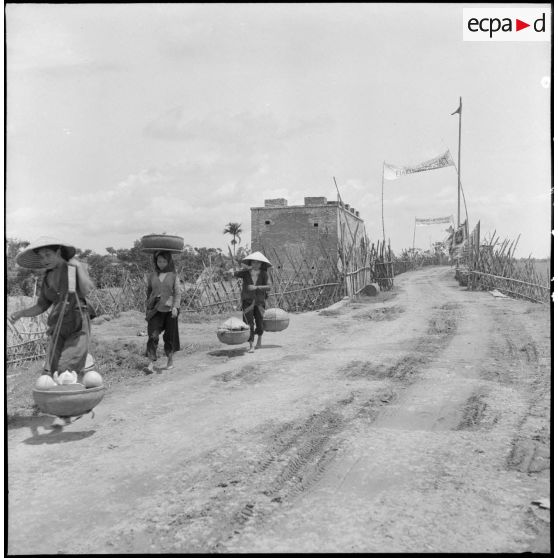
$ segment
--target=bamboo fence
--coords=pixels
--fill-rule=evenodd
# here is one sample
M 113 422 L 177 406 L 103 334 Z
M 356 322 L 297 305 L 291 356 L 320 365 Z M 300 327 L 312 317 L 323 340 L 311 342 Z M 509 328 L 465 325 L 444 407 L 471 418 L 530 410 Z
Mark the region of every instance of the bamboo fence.
M 279 253 L 275 248 L 269 247 L 267 251 L 275 264 L 270 270 L 271 281 L 273 288 L 270 294 L 271 303 L 287 311 L 294 312 L 300 312 L 320 309 L 330 305 L 344 297 L 346 292 L 342 274 L 338 269 L 337 261 L 324 249 L 318 255 L 305 253 L 299 248 L 298 253 L 294 250 Z
M 35 360 L 46 357 L 47 338 L 45 334 L 25 341 L 12 344 L 7 347 L 6 361 L 7 365 L 16 366 L 21 363 Z
M 44 357 L 46 353 L 46 334 L 48 313 L 29 318 L 22 318 L 13 324 L 8 318 L 6 321 L 7 326 L 6 335 L 6 365 L 14 365 Z M 22 307 L 21 300 L 16 302 L 16 306 Z M 32 303 L 36 303 L 36 296 L 32 296 Z
M 338 253 L 333 255 L 322 246 L 318 253 L 306 253 L 300 248 L 282 252 L 269 245 L 262 249 L 273 263 L 270 273 L 272 288 L 269 294 L 267 307 L 280 307 L 288 312 L 303 312 L 324 308 L 347 296 L 354 297 L 370 282 L 377 282 L 381 291 L 392 290 L 396 275 L 424 266 L 443 263 L 439 257 L 418 257 L 413 253 L 396 259 L 389 243 L 379 241 L 374 246 L 365 237 L 358 246 L 355 241 L 356 235 L 352 235 L 339 244 Z M 550 268 L 546 277 L 536 270 L 534 260 L 518 260 L 513 257 L 518 241 L 500 240 L 495 232 L 488 241 L 480 244 L 480 222 L 458 250 L 459 262 L 455 276 L 471 289 L 496 289 L 510 296 L 548 304 L 551 297 Z M 240 310 L 241 279 L 223 280 L 223 269 L 235 264 L 232 256 L 230 263 L 223 260 L 206 266 L 195 274 L 190 269 L 188 277 L 195 280 L 191 283 L 182 282 L 182 311 L 218 314 Z M 128 270 L 121 275 L 120 286 L 93 290 L 88 297 L 97 314 L 117 315 L 126 310 L 145 311 L 146 297 L 146 277 L 140 273 L 134 275 Z M 12 366 L 45 357 L 46 348 L 46 313 L 35 318 L 23 318 L 14 324 L 8 321 L 6 363 Z
M 370 264 L 372 281 L 378 284 L 381 291 L 392 290 L 394 283 L 394 277 L 398 275 L 425 265 L 435 265 L 440 263 L 437 258 L 414 257 L 407 255 L 398 259 L 394 254 L 389 243 L 384 241 L 371 246 Z
M 268 271 L 272 288 L 269 293 L 267 307 L 279 307 L 289 312 L 298 312 L 318 309 L 330 305 L 344 296 L 344 288 L 341 274 L 337 271 L 336 262 L 326 255 L 318 255 L 296 254 L 291 251 L 280 253 L 272 247 L 262 249 L 274 264 Z M 195 282 L 184 294 L 182 307 L 185 311 L 215 314 L 240 310 L 240 296 L 242 284 L 240 279 L 218 279 L 220 270 L 207 265 Z
M 432 265 L 447 265 L 447 257 L 440 254 L 429 255 L 427 254 L 418 254 L 414 251 L 405 251 L 401 257 L 396 257 L 393 252 L 389 242 L 386 244 L 385 240 L 381 242 L 379 240 L 376 245 L 371 245 L 370 259 L 371 281 L 377 283 L 381 291 L 387 291 L 392 289 L 394 284 L 394 279 L 396 276 L 409 271 Z
M 535 263 L 530 257 L 523 261 L 514 257 L 519 241 L 520 235 L 514 240 L 498 238 L 494 231 L 490 238 L 481 244 L 480 239 L 480 223 L 478 223 L 468 241 L 468 250 L 464 251 L 465 270 L 460 274 L 466 277 L 468 289 L 492 290 L 496 289 L 509 296 L 549 305 L 551 298 L 550 266 L 546 276 L 536 269 Z
M 145 311 L 146 297 L 146 278 L 142 275 L 134 275 L 128 271 L 121 276 L 122 277 L 120 286 L 92 290 L 88 295 L 88 299 L 93 307 L 96 315 L 108 314 L 109 315 L 117 315 L 122 312 L 130 310 L 134 310 Z
M 378 241 L 376 246 L 372 245 L 371 250 L 371 263 L 370 263 L 373 282 L 377 283 L 381 291 L 391 290 L 393 287 L 393 281 L 395 274 L 394 262 L 390 245 L 383 240 L 382 242 Z

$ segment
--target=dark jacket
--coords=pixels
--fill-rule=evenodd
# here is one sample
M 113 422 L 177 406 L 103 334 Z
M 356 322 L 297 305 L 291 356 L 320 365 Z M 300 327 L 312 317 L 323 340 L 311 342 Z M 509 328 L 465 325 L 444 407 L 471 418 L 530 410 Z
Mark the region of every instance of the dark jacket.
M 254 301 L 256 305 L 260 304 L 264 304 L 268 296 L 267 291 L 261 290 L 249 291 L 248 286 L 253 284 L 250 270 L 246 269 L 242 269 L 234 272 L 234 276 L 237 277 L 242 278 L 242 283 L 241 300 L 250 302 Z M 260 269 L 255 285 L 269 285 L 269 277 L 266 270 Z
M 81 292 L 79 282 L 77 280 L 76 289 L 76 295 L 68 296 L 68 302 L 66 306 L 62 304 L 68 292 L 68 266 L 65 262 L 64 264 L 50 270 L 45 273 L 39 294 L 37 304 L 43 312 L 54 306 L 47 319 L 47 324 L 49 331 L 52 331 L 59 318 L 60 312 L 65 312 L 64 322 L 74 321 L 75 313 L 91 314 L 92 310 L 85 297 Z M 76 331 L 81 327 L 76 320 Z

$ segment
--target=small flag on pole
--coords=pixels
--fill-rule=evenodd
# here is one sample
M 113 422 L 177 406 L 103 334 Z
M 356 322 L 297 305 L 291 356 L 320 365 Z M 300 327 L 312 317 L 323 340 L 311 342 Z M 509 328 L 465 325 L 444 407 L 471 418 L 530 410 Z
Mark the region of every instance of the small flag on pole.
M 457 114 L 461 114 L 462 106 L 461 98 L 460 96 L 460 101 L 459 106 L 451 115 Z

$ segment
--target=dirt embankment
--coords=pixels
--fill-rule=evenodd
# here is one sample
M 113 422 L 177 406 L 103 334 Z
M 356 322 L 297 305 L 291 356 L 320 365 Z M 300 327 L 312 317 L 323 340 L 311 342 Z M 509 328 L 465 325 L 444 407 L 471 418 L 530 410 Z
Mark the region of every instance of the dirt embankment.
M 549 510 L 531 502 L 549 497 L 550 314 L 544 306 L 467 291 L 457 285 L 450 268 L 429 268 L 397 277 L 395 291 L 317 312 L 292 316 L 288 330 L 264 336 L 264 347 L 253 354 L 217 343 L 213 323 L 181 326 L 184 347 L 171 370 L 114 385 L 93 416 L 86 416 L 62 430 L 50 428 L 52 417 L 31 417 L 8 430 L 9 500 L 8 553 L 267 552 L 500 552 L 549 551 Z M 127 332 L 110 322 L 96 327 L 94 334 L 102 338 L 110 326 L 114 342 L 132 342 L 139 324 L 134 323 Z

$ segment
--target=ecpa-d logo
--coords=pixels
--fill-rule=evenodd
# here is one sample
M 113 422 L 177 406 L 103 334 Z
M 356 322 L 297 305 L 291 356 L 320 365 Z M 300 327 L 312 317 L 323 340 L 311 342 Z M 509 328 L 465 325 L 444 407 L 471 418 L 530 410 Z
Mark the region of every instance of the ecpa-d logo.
M 550 41 L 551 29 L 552 24 L 550 7 L 526 8 L 463 8 L 463 41 Z

